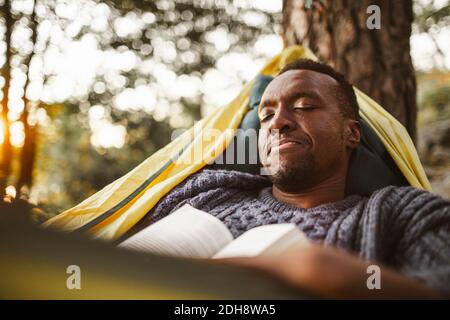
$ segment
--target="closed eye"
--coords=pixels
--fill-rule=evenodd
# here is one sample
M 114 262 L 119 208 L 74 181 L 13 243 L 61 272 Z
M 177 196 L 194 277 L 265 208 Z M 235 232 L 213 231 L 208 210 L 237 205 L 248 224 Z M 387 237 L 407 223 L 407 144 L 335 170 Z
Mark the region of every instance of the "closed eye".
M 294 110 L 303 111 L 311 111 L 317 108 L 316 106 L 312 105 L 302 105 L 300 106 L 296 106 L 293 108 Z
M 270 120 L 270 118 L 272 118 L 274 114 L 272 113 L 270 114 L 265 114 L 260 116 L 260 121 L 262 122 Z

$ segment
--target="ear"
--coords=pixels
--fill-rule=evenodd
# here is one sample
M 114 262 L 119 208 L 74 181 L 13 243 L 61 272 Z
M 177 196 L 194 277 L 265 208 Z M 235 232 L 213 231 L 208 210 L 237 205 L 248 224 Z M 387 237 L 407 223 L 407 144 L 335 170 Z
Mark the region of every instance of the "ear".
M 348 119 L 346 122 L 345 133 L 345 139 L 347 146 L 351 149 L 355 149 L 359 145 L 361 137 L 361 127 L 358 121 L 352 119 Z

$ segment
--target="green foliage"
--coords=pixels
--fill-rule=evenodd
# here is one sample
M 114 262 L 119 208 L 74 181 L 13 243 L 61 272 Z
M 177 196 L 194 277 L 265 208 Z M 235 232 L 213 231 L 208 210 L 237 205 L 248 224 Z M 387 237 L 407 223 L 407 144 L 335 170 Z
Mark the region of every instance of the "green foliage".
M 437 9 L 436 9 L 434 5 L 429 5 L 424 4 L 424 1 L 416 1 L 415 4 L 416 11 L 415 18 L 415 22 L 420 32 L 428 32 L 431 28 L 435 28 L 439 26 L 448 26 L 450 22 L 450 1 L 446 1 L 448 2 Z
M 434 53 L 427 58 L 432 61 L 431 67 L 441 69 L 449 69 L 448 65 L 445 61 L 448 54 L 447 50 L 445 48 L 445 41 L 443 35 L 446 31 L 450 23 L 450 0 L 441 1 L 439 0 L 414 0 L 414 13 L 413 34 L 423 36 L 423 39 L 428 39 L 427 44 Z
M 438 120 L 450 119 L 450 74 L 447 72 L 433 72 L 435 73 L 423 74 L 419 74 L 418 77 L 418 125 L 419 129 Z

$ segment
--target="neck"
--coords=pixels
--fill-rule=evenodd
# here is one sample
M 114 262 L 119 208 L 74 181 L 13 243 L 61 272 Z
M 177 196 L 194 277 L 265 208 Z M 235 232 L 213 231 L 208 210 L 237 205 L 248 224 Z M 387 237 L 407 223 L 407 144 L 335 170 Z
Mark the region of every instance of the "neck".
M 345 175 L 340 175 L 338 176 L 333 176 L 313 186 L 305 188 L 301 190 L 291 192 L 287 192 L 280 189 L 273 184 L 272 191 L 274 198 L 283 203 L 306 209 L 315 207 L 327 203 L 336 202 L 345 199 Z

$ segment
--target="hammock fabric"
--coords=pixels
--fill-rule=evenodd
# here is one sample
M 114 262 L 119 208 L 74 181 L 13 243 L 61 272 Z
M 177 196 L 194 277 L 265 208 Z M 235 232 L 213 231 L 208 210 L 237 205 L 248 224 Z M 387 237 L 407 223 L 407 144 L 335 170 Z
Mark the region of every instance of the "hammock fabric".
M 48 220 L 44 225 L 54 227 L 69 232 L 73 231 L 86 232 L 95 238 L 111 241 L 118 239 L 148 213 L 159 200 L 185 179 L 211 162 L 227 148 L 249 107 L 248 108 L 250 91 L 255 80 L 252 80 L 244 86 L 241 92 L 231 103 L 214 111 L 170 143 L 152 155 L 131 171 L 108 185 L 76 206 Z M 355 87 L 356 94 L 360 108 L 360 115 L 374 130 L 398 167 L 411 186 L 431 191 L 431 187 L 421 164 L 415 148 L 405 128 L 392 116 L 373 100 Z M 309 49 L 299 46 L 293 46 L 285 49 L 265 65 L 259 74 L 274 76 L 287 64 L 299 58 L 317 59 Z M 220 130 L 221 134 L 213 139 L 206 133 L 210 129 Z M 199 152 L 192 151 L 200 151 L 202 159 L 195 159 Z M 189 160 L 194 155 L 194 162 Z

